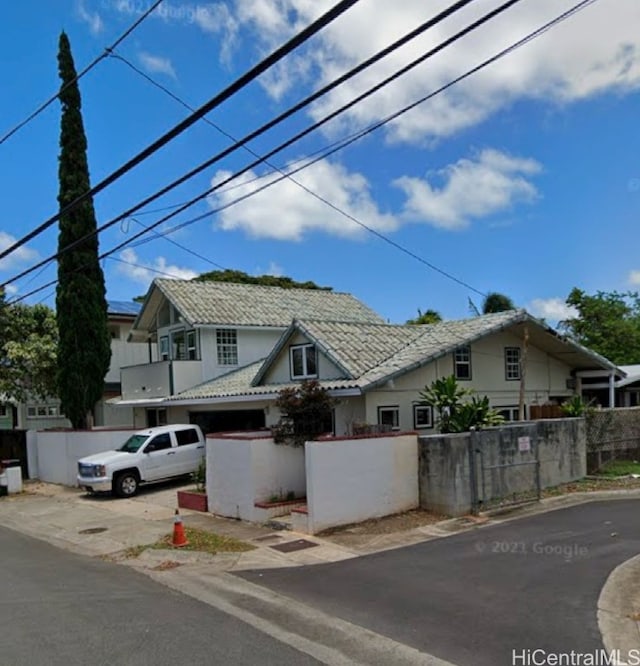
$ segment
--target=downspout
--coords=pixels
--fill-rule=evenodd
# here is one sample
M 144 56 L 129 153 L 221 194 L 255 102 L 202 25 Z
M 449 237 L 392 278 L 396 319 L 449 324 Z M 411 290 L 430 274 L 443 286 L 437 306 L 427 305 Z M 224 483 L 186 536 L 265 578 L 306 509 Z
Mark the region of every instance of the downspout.
M 521 374 L 519 396 L 518 418 L 520 422 L 525 420 L 525 389 L 526 377 L 527 359 L 529 335 L 529 331 L 527 326 L 524 327 L 523 352 L 521 362 Z

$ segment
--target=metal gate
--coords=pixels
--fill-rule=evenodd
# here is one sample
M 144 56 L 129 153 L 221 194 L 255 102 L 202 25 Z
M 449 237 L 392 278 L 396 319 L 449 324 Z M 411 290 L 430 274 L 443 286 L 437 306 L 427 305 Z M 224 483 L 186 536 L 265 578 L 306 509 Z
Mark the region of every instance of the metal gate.
M 490 447 L 481 442 L 477 432 L 471 432 L 469 456 L 470 462 L 472 504 L 474 513 L 505 507 L 510 507 L 539 501 L 541 497 L 540 462 L 536 435 L 505 437 L 498 437 L 498 441 Z

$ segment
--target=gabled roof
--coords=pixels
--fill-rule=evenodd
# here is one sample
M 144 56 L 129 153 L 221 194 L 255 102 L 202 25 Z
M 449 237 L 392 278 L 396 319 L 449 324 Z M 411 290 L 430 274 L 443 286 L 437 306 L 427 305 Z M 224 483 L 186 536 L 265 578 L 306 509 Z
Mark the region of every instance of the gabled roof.
M 420 326 L 356 323 L 352 322 L 307 320 L 293 322 L 265 360 L 205 383 L 176 396 L 174 400 L 202 399 L 246 395 L 272 394 L 287 386 L 297 384 L 264 384 L 263 380 L 272 364 L 294 335 L 301 333 L 317 346 L 345 375 L 340 378 L 324 380 L 320 383 L 329 390 L 354 389 L 366 391 L 450 353 L 460 346 L 471 344 L 481 338 L 508 328 L 514 330 L 528 326 L 531 343 L 575 368 L 616 370 L 616 366 L 603 357 L 562 336 L 521 309 L 467 319 Z
M 146 298 L 142 311 L 134 324 L 134 330 L 153 330 L 156 312 L 165 298 L 172 303 L 189 325 L 239 326 L 260 327 L 287 327 L 293 318 L 311 318 L 380 323 L 384 321 L 379 315 L 350 294 L 323 290 L 297 289 L 255 285 L 217 282 L 204 282 L 164 279 L 155 279 Z

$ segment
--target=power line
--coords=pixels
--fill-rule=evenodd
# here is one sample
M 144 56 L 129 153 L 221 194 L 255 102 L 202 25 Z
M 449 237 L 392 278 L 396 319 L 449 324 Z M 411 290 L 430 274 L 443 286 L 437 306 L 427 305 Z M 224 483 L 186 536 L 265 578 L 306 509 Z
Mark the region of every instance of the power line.
M 91 62 L 74 78 L 68 82 L 54 95 L 40 105 L 26 118 L 4 134 L 0 139 L 0 145 L 4 143 L 12 136 L 43 112 L 47 108 L 70 86 L 75 84 L 113 51 L 156 9 L 160 5 L 163 0 L 156 0 L 120 37 Z
M 474 0 L 459 0 L 459 1 L 395 42 L 321 89 L 315 92 L 297 104 L 224 150 L 157 192 L 115 218 L 102 225 L 95 231 L 73 242 L 58 252 L 8 281 L 0 285 L 0 288 L 11 282 L 21 278 L 45 263 L 55 259 L 132 214 L 138 210 L 244 145 L 310 103 L 339 85 L 419 34 Z M 213 192 L 294 143 L 401 76 L 408 71 L 496 16 L 521 0 L 509 0 L 499 7 L 484 16 L 396 72 L 350 102 L 337 109 L 323 119 L 310 126 L 273 150 L 217 185 L 187 202 L 157 223 L 158 224 L 177 215 Z
M 545 33 L 556 25 L 566 20 L 587 7 L 596 2 L 596 0 L 582 0 L 575 5 L 508 47 L 482 62 L 446 84 L 379 121 L 349 136 L 338 144 L 332 144 L 332 148 L 289 174 L 295 173 L 344 148 L 362 138 L 450 88 L 530 42 Z M 230 203 L 201 215 L 175 227 L 170 231 L 175 231 L 231 206 L 279 182 L 281 178 L 268 183 L 260 189 L 239 198 Z M 25 299 L 55 284 L 54 280 L 12 301 L 17 302 Z M 128 240 L 100 256 L 100 260 L 130 244 L 132 239 Z M 442 272 L 446 276 L 474 291 L 478 291 L 472 287 Z M 411 253 L 418 260 L 432 268 L 424 259 Z M 157 226 L 168 219 L 164 218 L 154 223 L 151 227 Z M 400 246 L 403 252 L 410 252 Z M 134 238 L 144 234 L 139 233 Z M 434 266 L 434 270 L 441 271 Z M 477 292 L 484 296 L 484 292 Z
M 84 201 L 100 192 L 136 166 L 147 159 L 165 145 L 185 131 L 206 114 L 243 88 L 346 11 L 360 0 L 340 0 L 335 6 L 311 24 L 301 31 L 222 91 L 216 95 L 194 112 L 96 185 L 73 201 L 25 236 L 0 252 L 0 259 L 5 257 L 50 227 L 64 215 Z
M 369 226 L 354 216 L 294 178 L 291 174 L 260 156 L 248 147 L 244 146 L 246 150 L 256 157 L 262 159 L 266 164 L 307 193 L 345 217 L 384 241 L 408 255 L 426 265 L 433 270 L 482 296 L 487 295 L 460 279 L 429 262 L 402 245 Z M 128 65 L 131 69 L 186 108 L 191 111 L 192 109 L 187 103 L 170 90 L 139 69 L 125 58 L 114 54 L 116 58 Z M 236 142 L 236 139 L 219 126 L 204 117 L 202 120 L 231 140 Z M 163 238 L 172 242 L 168 235 L 178 229 L 174 228 L 162 234 L 153 230 L 154 236 Z M 210 261 L 178 243 L 173 243 L 180 248 L 205 261 Z M 153 239 L 146 239 L 135 244 L 127 243 L 130 247 L 140 245 Z M 131 217 L 142 226 L 140 222 Z M 177 228 L 183 228 L 182 224 Z M 208 210 L 207 215 L 212 213 Z M 213 264 L 221 268 L 218 264 Z

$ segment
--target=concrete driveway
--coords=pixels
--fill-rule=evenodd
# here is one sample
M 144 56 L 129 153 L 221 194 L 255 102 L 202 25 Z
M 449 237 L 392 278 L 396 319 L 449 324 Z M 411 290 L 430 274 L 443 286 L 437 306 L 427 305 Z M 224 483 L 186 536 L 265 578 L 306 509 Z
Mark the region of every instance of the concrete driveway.
M 567 652 L 594 653 L 602 647 L 596 612 L 599 593 L 612 569 L 640 552 L 640 499 L 589 503 L 483 528 L 446 538 L 342 562 L 297 569 L 259 570 L 238 574 L 243 578 L 311 605 L 333 615 L 462 666 L 491 666 L 527 662 L 513 660 L 513 651 L 542 649 L 550 653 Z

